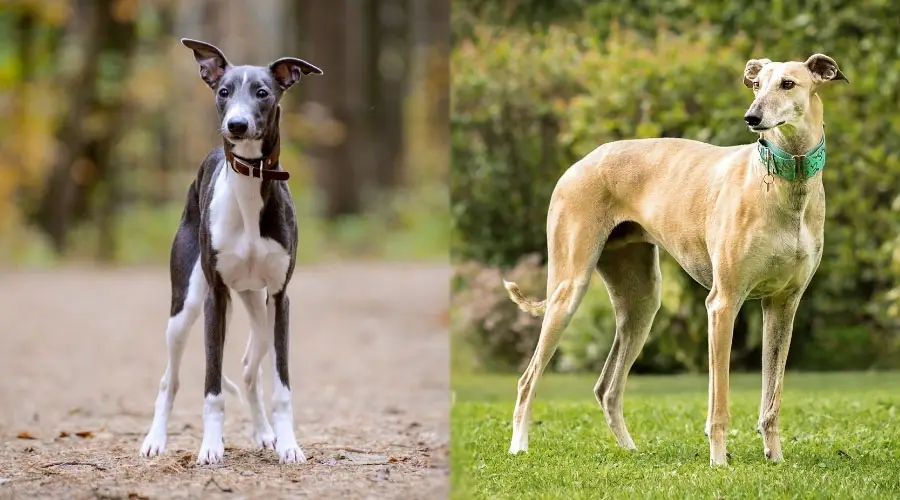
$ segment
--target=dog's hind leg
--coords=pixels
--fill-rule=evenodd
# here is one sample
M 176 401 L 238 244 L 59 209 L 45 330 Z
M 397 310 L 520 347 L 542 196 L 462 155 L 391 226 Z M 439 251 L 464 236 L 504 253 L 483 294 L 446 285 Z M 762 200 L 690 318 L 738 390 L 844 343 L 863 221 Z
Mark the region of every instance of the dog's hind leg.
M 548 226 L 548 275 L 546 307 L 536 350 L 518 383 L 518 395 L 513 417 L 513 431 L 509 452 L 514 454 L 528 449 L 528 430 L 533 399 L 537 383 L 556 349 L 562 334 L 581 302 L 589 286 L 591 275 L 595 267 L 603 244 L 611 229 L 604 222 L 569 211 L 563 214 L 561 210 L 551 208 Z
M 253 438 L 257 446 L 264 449 L 275 449 L 275 435 L 266 415 L 263 394 L 261 362 L 269 351 L 272 340 L 272 329 L 269 324 L 266 303 L 266 291 L 242 291 L 239 295 L 249 314 L 251 326 L 251 331 L 243 361 L 244 365 L 243 378 L 247 392 L 253 425 Z
M 623 396 L 628 373 L 648 337 L 653 321 L 661 303 L 661 279 L 657 246 L 649 243 L 632 243 L 622 247 L 605 250 L 599 260 L 598 269 L 605 284 L 615 312 L 616 322 L 616 331 L 614 340 L 601 374 L 594 388 L 594 393 L 603 410 L 607 422 L 619 445 L 627 449 L 635 449 L 634 443 L 626 427 L 623 412 Z
M 150 457 L 162 454 L 165 449 L 167 438 L 167 424 L 179 386 L 179 371 L 185 347 L 191 328 L 198 318 L 207 292 L 207 283 L 199 262 L 199 248 L 193 233 L 188 226 L 182 226 L 177 233 L 172 252 L 172 266 L 171 270 L 172 292 L 171 314 L 166 331 L 166 337 L 168 356 L 167 365 L 159 386 L 159 390 L 155 405 L 153 421 L 140 450 L 142 456 Z

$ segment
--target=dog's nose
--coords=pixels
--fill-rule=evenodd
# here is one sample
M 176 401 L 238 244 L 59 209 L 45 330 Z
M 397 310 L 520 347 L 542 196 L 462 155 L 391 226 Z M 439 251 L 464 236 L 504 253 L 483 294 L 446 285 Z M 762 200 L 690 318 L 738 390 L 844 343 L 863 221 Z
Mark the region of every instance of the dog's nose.
M 745 115 L 744 119 L 746 123 L 750 126 L 758 126 L 761 122 L 762 118 L 759 116 L 755 115 L 751 115 L 747 114 L 749 115 Z
M 229 132 L 233 134 L 241 134 L 245 133 L 248 129 L 249 124 L 246 119 L 239 118 L 235 118 L 228 121 L 227 126 Z

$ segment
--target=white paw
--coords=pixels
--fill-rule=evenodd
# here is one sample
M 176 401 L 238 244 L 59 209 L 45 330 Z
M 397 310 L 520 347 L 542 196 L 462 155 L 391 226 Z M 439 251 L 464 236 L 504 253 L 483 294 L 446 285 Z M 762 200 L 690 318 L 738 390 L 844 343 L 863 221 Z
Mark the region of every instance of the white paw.
M 150 431 L 146 437 L 141 447 L 140 454 L 143 457 L 152 457 L 161 455 L 164 453 L 166 445 L 167 437 L 165 433 L 161 433 Z
M 524 434 L 514 431 L 513 435 L 509 449 L 509 454 L 517 454 L 520 452 L 527 452 L 528 448 L 528 436 Z
M 511 454 L 515 454 L 527 452 L 527 446 L 521 447 L 523 446 L 516 444 L 518 443 L 513 443 L 510 445 L 509 452 Z
M 296 442 L 284 447 L 276 445 L 280 463 L 284 464 L 293 463 L 306 463 L 306 457 Z
M 213 465 L 222 463 L 224 456 L 224 443 L 220 441 L 214 444 L 211 444 L 204 441 L 199 452 L 197 463 L 199 465 Z
M 270 426 L 261 431 L 255 430 L 253 434 L 253 439 L 259 449 L 266 449 L 275 450 L 276 448 L 275 444 L 276 440 L 274 432 Z

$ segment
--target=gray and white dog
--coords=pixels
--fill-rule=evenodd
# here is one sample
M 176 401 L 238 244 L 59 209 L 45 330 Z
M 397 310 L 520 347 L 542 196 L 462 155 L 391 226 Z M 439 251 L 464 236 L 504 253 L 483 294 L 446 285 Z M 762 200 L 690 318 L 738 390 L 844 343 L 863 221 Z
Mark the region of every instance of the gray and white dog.
M 207 155 L 189 189 L 180 224 L 171 249 L 170 266 L 172 292 L 170 317 L 166 333 L 169 360 L 160 384 L 152 425 L 141 447 L 141 455 L 149 457 L 162 454 L 167 443 L 167 424 L 179 384 L 179 370 L 189 331 L 203 309 L 205 320 L 206 369 L 202 443 L 198 457 L 198 464 L 222 463 L 224 452 L 223 426 L 224 420 L 223 379 L 226 390 L 239 394 L 236 386 L 222 376 L 223 350 L 230 309 L 231 289 L 237 293 L 250 315 L 251 331 L 243 361 L 243 376 L 252 416 L 254 441 L 262 448 L 277 450 L 281 463 L 302 463 L 306 458 L 297 443 L 294 431 L 288 364 L 289 299 L 285 291 L 294 270 L 298 239 L 294 205 L 286 182 L 288 175 L 279 164 L 279 102 L 284 92 L 307 74 L 323 74 L 318 67 L 297 58 L 281 58 L 266 66 L 232 66 L 217 47 L 200 41 L 182 38 L 181 43 L 193 51 L 202 80 L 214 90 L 224 147 L 217 147 Z M 267 418 L 262 397 L 261 362 L 271 348 L 273 352 L 274 390 L 272 401 L 272 425 Z

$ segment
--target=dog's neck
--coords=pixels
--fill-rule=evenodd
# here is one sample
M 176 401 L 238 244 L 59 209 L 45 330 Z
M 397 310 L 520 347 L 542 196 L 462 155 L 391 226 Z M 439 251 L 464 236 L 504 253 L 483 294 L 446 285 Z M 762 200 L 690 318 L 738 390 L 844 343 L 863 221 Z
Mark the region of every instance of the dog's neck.
M 820 143 L 823 135 L 823 105 L 817 94 L 813 94 L 810 99 L 810 106 L 808 111 L 801 119 L 764 132 L 760 134 L 762 138 L 774 144 L 784 151 L 792 155 L 804 155 Z
M 810 101 L 810 107 L 808 111 L 801 119 L 764 132 L 760 134 L 762 138 L 770 142 L 791 155 L 803 155 L 812 149 L 820 143 L 824 134 L 823 123 L 823 105 L 817 94 L 812 94 Z M 821 172 L 811 178 L 802 180 L 788 181 L 775 176 L 763 191 L 767 197 L 774 196 L 777 201 L 774 206 L 779 207 L 787 213 L 796 214 L 804 213 L 812 200 L 819 200 L 815 203 L 824 202 L 824 194 L 822 188 L 822 176 Z

